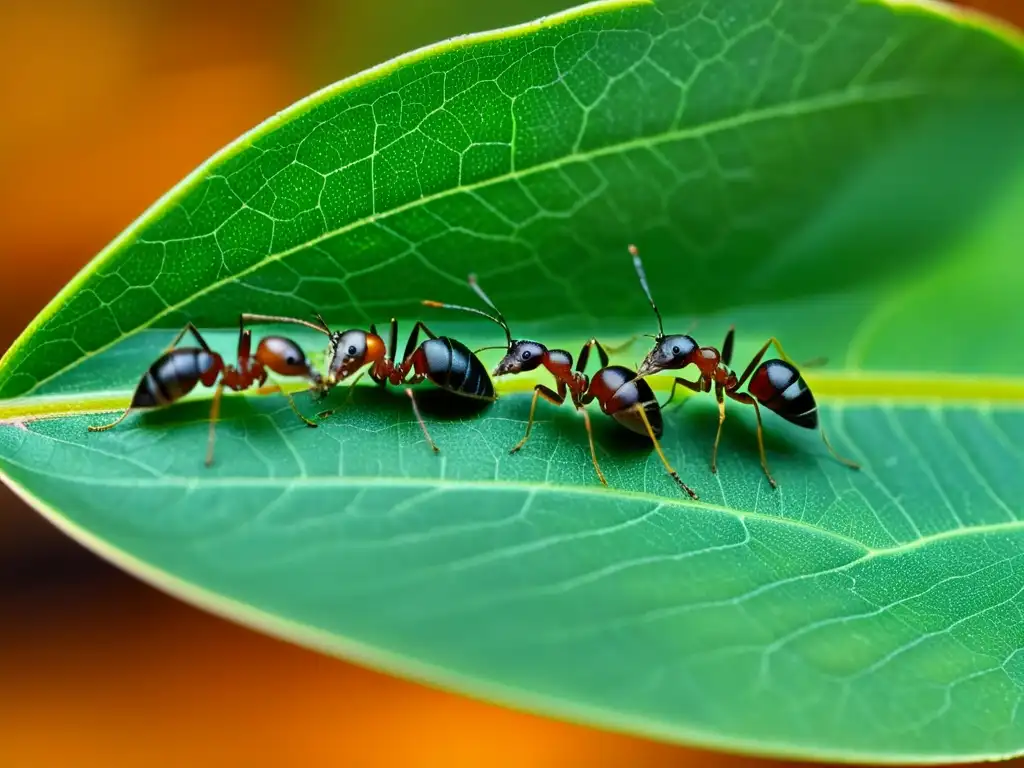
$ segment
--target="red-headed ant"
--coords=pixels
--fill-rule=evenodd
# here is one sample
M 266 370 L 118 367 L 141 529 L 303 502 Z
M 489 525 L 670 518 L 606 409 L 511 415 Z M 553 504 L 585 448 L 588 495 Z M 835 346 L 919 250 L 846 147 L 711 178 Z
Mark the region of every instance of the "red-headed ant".
M 607 485 L 607 481 L 598 463 L 590 419 L 586 406 L 596 400 L 604 413 L 629 430 L 650 438 L 668 474 L 694 500 L 698 495 L 683 482 L 662 451 L 659 441 L 663 431 L 661 409 L 649 385 L 629 369 L 621 366 L 609 366 L 609 354 L 595 337 L 582 346 L 575 369 L 572 355 L 565 350 L 549 349 L 535 341 L 513 339 L 505 318 L 477 283 L 475 276 L 469 275 L 469 286 L 494 311 L 495 315 L 474 308 L 432 301 L 422 301 L 427 306 L 459 310 L 483 316 L 500 326 L 506 335 L 506 353 L 493 372 L 493 376 L 513 375 L 534 370 L 542 366 L 552 374 L 556 381 L 557 391 L 539 384 L 535 387 L 525 435 L 509 452 L 516 453 L 525 445 L 533 425 L 538 398 L 542 397 L 555 405 L 562 405 L 569 396 L 573 405 L 583 417 L 587 432 L 593 465 L 602 484 Z M 585 372 L 592 347 L 597 350 L 601 366 L 591 380 Z M 632 343 L 632 339 L 620 348 Z
M 257 346 L 255 354 L 251 354 L 251 331 L 244 328 L 240 319 L 236 365 L 225 364 L 222 356 L 212 351 L 205 340 L 192 323 L 188 323 L 179 333 L 166 350 L 150 367 L 139 382 L 128 408 L 114 421 L 105 425 L 87 427 L 90 432 L 106 431 L 121 423 L 133 410 L 167 406 L 189 394 L 198 384 L 208 387 L 217 385 L 212 399 L 206 465 L 213 464 L 215 429 L 224 387 L 238 392 L 258 385 L 263 394 L 278 392 L 284 396 L 297 416 L 312 428 L 317 424 L 303 416 L 290 396 L 277 383 L 264 388 L 269 371 L 284 376 L 308 378 L 316 387 L 322 379 L 308 361 L 304 352 L 293 340 L 279 336 L 269 336 L 262 339 Z M 200 347 L 177 347 L 186 333 L 191 333 Z
M 817 405 L 812 392 L 775 337 L 771 337 L 760 349 L 739 377 L 729 368 L 734 344 L 734 328 L 729 328 L 721 352 L 713 347 L 702 347 L 689 335 L 665 335 L 661 316 L 652 296 L 637 248 L 630 244 L 629 249 L 642 288 L 657 318 L 658 328 L 654 346 L 638 369 L 637 376 L 644 377 L 664 371 L 682 369 L 692 363 L 698 367 L 699 378 L 695 381 L 675 377 L 670 398 L 675 394 L 676 385 L 681 385 L 695 392 L 709 392 L 714 388 L 719 414 L 718 426 L 711 459 L 711 471 L 717 473 L 717 454 L 725 412 L 725 397 L 754 407 L 757 423 L 757 436 L 761 465 L 772 487 L 777 485 L 768 468 L 764 444 L 762 423 L 759 405 L 769 409 L 793 424 L 810 429 L 819 428 L 821 436 L 830 453 L 840 462 L 854 469 L 860 469 L 859 465 L 835 452 L 819 422 Z M 782 359 L 761 360 L 773 344 Z M 748 392 L 738 391 L 749 379 Z
M 359 372 L 351 386 L 366 372 L 380 386 L 412 385 L 428 380 L 441 389 L 466 398 L 491 402 L 497 399 L 492 382 L 479 358 L 457 339 L 435 335 L 423 322 L 417 322 L 409 338 L 400 363 L 396 362 L 399 323 L 392 317 L 388 346 L 372 324 L 368 331 L 357 329 L 333 332 L 320 315 L 316 315 L 317 323 L 290 317 L 245 314 L 245 322 L 278 322 L 299 324 L 327 335 L 329 340 L 326 357 L 328 364 L 327 374 L 314 385 L 320 394 L 324 394 L 342 381 Z M 439 449 L 430 436 L 419 409 L 412 389 L 407 386 L 405 391 L 427 442 L 436 453 Z M 324 419 L 335 411 L 327 410 L 317 415 Z M 418 345 L 420 330 L 429 337 Z

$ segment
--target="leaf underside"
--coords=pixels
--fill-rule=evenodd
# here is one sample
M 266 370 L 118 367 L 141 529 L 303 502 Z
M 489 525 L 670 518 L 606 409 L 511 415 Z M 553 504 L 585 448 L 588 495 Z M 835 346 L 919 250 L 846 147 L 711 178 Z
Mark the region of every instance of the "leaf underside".
M 1024 58 L 1017 38 L 931 7 L 840 1 L 667 0 L 653 4 L 609 3 L 417 53 L 312 96 L 228 147 L 146 213 L 56 298 L 0 361 L 0 471 L 7 482 L 64 530 L 131 571 L 191 601 L 297 642 L 505 703 L 648 735 L 760 753 L 855 760 L 969 760 L 1024 752 L 1024 566 L 1024 379 L 1009 340 L 1024 337 L 1018 245 L 1024 237 Z M 815 434 L 766 416 L 768 459 L 780 488 L 770 489 L 758 463 L 753 413 L 730 402 L 716 475 L 708 467 L 717 421 L 713 400 L 687 398 L 667 410 L 663 450 L 701 500 L 681 496 L 650 446 L 593 410 L 598 457 L 611 488 L 599 485 L 579 415 L 542 402 L 527 447 L 507 455 L 524 432 L 534 376 L 499 383 L 499 402 L 474 414 L 424 389 L 419 397 L 440 454 L 431 454 L 403 394 L 363 387 L 330 395 L 338 414 L 308 430 L 279 397 L 226 397 L 213 468 L 203 467 L 210 391 L 95 435 L 84 427 L 107 421 L 178 327 L 191 318 L 230 356 L 239 311 L 325 316 L 340 327 L 418 319 L 475 347 L 502 341 L 497 327 L 418 305 L 424 297 L 478 306 L 464 279 L 474 271 L 519 335 L 575 351 L 593 333 L 612 343 L 656 329 L 624 250 L 638 243 L 668 328 L 716 345 L 736 322 L 739 368 L 772 333 L 798 361 L 826 355 L 828 367 L 808 370 L 832 444 L 864 466 L 856 473 L 835 461 Z M 643 338 L 615 358 L 633 366 L 647 350 Z M 287 331 L 318 353 L 323 337 Z M 308 415 L 322 407 L 301 393 L 296 403 Z M 663 400 L 669 382 L 651 380 Z

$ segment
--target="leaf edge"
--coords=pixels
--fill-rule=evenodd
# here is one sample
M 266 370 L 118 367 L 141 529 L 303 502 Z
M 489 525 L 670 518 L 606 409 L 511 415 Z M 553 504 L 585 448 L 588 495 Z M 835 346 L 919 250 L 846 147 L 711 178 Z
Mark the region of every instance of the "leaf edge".
M 569 22 L 575 19 L 616 10 L 657 4 L 657 0 L 593 0 L 565 10 L 515 25 L 456 36 L 416 48 L 325 86 L 284 108 L 220 148 L 150 205 L 78 271 L 29 323 L 0 358 L 0 389 L 8 378 L 4 375 L 37 331 L 59 311 L 87 280 L 127 241 L 152 218 L 194 189 L 211 166 L 230 158 L 278 124 L 319 104 L 331 97 L 377 80 L 406 65 L 421 61 L 433 55 L 474 45 L 481 42 L 514 38 L 547 27 Z M 970 28 L 986 34 L 1000 44 L 1015 49 L 1024 60 L 1024 31 L 987 13 L 950 4 L 941 0 L 858 0 L 861 5 L 883 6 L 894 11 L 941 18 L 948 23 Z M 31 395 L 30 389 L 15 396 Z

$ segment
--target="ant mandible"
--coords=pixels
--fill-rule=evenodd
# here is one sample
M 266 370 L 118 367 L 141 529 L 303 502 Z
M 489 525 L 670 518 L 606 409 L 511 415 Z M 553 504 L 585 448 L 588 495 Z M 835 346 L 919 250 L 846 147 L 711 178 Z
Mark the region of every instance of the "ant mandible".
M 510 454 L 516 453 L 525 445 L 533 425 L 538 398 L 542 397 L 555 405 L 562 405 L 568 396 L 574 406 L 584 419 L 593 465 L 602 485 L 608 484 L 598 462 L 590 419 L 586 406 L 596 400 L 604 413 L 632 432 L 649 437 L 668 474 L 692 499 L 698 499 L 697 495 L 679 476 L 667 459 L 659 443 L 663 430 L 661 409 L 649 385 L 629 369 L 621 366 L 609 366 L 608 352 L 595 337 L 583 345 L 574 370 L 572 354 L 564 350 L 548 348 L 536 341 L 513 339 L 508 325 L 503 315 L 480 287 L 474 275 L 470 275 L 468 281 L 473 291 L 495 312 L 495 316 L 478 309 L 433 301 L 422 301 L 425 306 L 459 310 L 483 316 L 500 326 L 506 335 L 505 355 L 493 372 L 493 376 L 513 375 L 534 370 L 542 366 L 552 374 L 556 381 L 557 392 L 541 384 L 535 385 L 526 431 L 522 439 L 510 450 Z M 591 380 L 585 372 L 592 347 L 597 350 L 601 366 Z M 614 351 L 632 343 L 632 338 Z
M 708 346 L 700 347 L 690 335 L 665 335 L 661 316 L 650 291 L 638 250 L 635 245 L 628 245 L 629 250 L 642 288 L 657 318 L 658 328 L 654 346 L 638 369 L 637 376 L 644 377 L 664 371 L 682 369 L 692 363 L 698 367 L 699 377 L 696 382 L 675 376 L 669 400 L 674 396 L 676 386 L 681 385 L 695 392 L 709 392 L 714 388 L 719 413 L 718 426 L 711 459 L 711 471 L 717 473 L 717 454 L 725 413 L 725 397 L 754 407 L 757 423 L 757 436 L 761 465 L 771 486 L 776 489 L 777 485 L 769 470 L 764 445 L 760 404 L 797 426 L 810 429 L 818 428 L 828 450 L 838 461 L 853 469 L 860 469 L 858 464 L 840 455 L 832 446 L 819 422 L 817 405 L 812 392 L 775 337 L 769 338 L 753 358 L 739 377 L 729 368 L 733 351 L 735 328 L 730 326 L 721 350 Z M 773 344 L 782 359 L 761 360 Z M 738 391 L 749 379 L 748 392 Z
M 258 385 L 261 395 L 276 392 L 283 395 L 296 415 L 309 426 L 315 428 L 318 424 L 303 416 L 290 396 L 277 383 L 264 388 L 268 375 L 268 370 L 283 376 L 308 378 L 316 387 L 322 378 L 308 361 L 304 352 L 293 340 L 279 336 L 269 336 L 261 339 L 254 354 L 251 353 L 251 331 L 245 328 L 241 317 L 235 365 L 225 364 L 222 356 L 212 350 L 195 326 L 190 322 L 181 330 L 165 351 L 148 369 L 137 386 L 129 405 L 119 418 L 106 425 L 88 426 L 88 432 L 106 431 L 121 423 L 132 411 L 170 405 L 187 395 L 199 384 L 208 387 L 216 385 L 211 407 L 206 466 L 213 464 L 216 421 L 219 415 L 221 396 L 225 388 L 240 392 Z M 191 333 L 200 347 L 178 347 L 186 333 Z
M 315 323 L 292 317 L 245 314 L 245 322 L 282 322 L 305 326 L 329 336 L 326 358 L 329 362 L 327 374 L 314 385 L 321 396 L 347 378 L 359 372 L 350 385 L 349 397 L 358 381 L 366 372 L 378 386 L 416 385 L 426 379 L 441 389 L 463 397 L 493 403 L 497 398 L 492 382 L 479 358 L 459 340 L 434 334 L 423 322 L 417 322 L 410 335 L 400 363 L 396 362 L 398 324 L 396 319 L 391 318 L 389 345 L 385 343 L 372 323 L 368 332 L 360 329 L 333 332 L 319 313 Z M 414 414 L 428 444 L 434 452 L 440 451 L 428 431 L 410 386 L 406 386 L 404 391 L 410 400 Z M 318 418 L 327 418 L 335 412 L 331 409 L 319 413 Z M 419 331 L 429 337 L 419 345 Z

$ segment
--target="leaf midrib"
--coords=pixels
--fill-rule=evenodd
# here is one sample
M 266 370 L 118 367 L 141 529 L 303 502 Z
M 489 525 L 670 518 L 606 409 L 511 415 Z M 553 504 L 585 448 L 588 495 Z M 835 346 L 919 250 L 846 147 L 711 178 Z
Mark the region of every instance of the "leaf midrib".
M 85 352 L 78 359 L 36 382 L 25 394 L 29 395 L 56 378 L 173 313 L 178 312 L 197 299 L 231 283 L 235 282 L 273 262 L 364 226 L 393 217 L 407 211 L 460 193 L 469 192 L 563 167 L 634 149 L 646 148 L 674 141 L 707 137 L 716 133 L 783 117 L 796 117 L 840 108 L 854 104 L 913 98 L 928 95 L 933 89 L 914 83 L 883 83 L 865 86 L 853 86 L 840 91 L 745 112 L 700 125 L 677 129 L 660 134 L 607 145 L 587 152 L 576 152 L 557 159 L 466 185 L 460 185 L 409 202 L 384 212 L 372 214 L 282 251 L 270 254 L 228 277 L 210 283 L 180 302 L 167 305 L 147 321 L 93 350 Z M 52 304 L 29 326 L 0 360 L 0 372 L 15 357 L 38 326 L 56 314 L 63 304 Z M 103 261 L 97 260 L 78 279 L 83 278 L 100 267 Z M 132 229 L 141 226 L 148 217 L 144 216 L 133 225 Z M 461 279 L 449 276 L 452 283 L 462 287 Z M 160 240 L 153 243 L 172 242 Z
M 933 406 L 945 407 L 958 406 L 979 407 L 996 404 L 1002 407 L 1024 406 L 1024 377 L 934 375 L 846 371 L 831 373 L 806 373 L 805 377 L 817 396 L 826 398 L 831 405 L 870 404 L 898 407 Z M 133 390 L 123 389 L 76 394 L 39 396 L 0 400 L 0 426 L 46 418 L 73 417 L 122 409 L 127 406 Z M 495 388 L 499 395 L 529 393 L 544 377 L 535 375 L 495 380 Z M 669 392 L 672 380 L 667 374 L 645 379 L 656 392 Z M 196 392 L 180 402 L 201 402 L 210 400 L 213 391 L 204 389 Z M 291 393 L 302 393 L 307 389 L 303 383 L 282 383 L 282 388 Z M 226 397 L 262 396 L 249 392 L 225 392 Z M 687 392 L 678 397 L 694 397 Z

